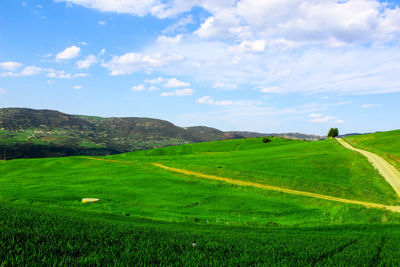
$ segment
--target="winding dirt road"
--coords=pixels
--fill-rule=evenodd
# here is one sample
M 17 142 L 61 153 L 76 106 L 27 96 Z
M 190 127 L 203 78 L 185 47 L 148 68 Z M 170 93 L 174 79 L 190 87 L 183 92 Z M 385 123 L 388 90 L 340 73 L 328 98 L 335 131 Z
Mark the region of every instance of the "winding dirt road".
M 338 142 L 347 148 L 355 151 L 360 153 L 365 156 L 374 167 L 374 168 L 378 170 L 381 176 L 385 178 L 387 182 L 391 185 L 399 197 L 400 195 L 400 172 L 393 166 L 381 157 L 371 152 L 364 150 L 356 148 L 355 148 L 345 141 L 340 138 L 336 138 Z
M 153 165 L 170 171 L 187 175 L 194 176 L 206 179 L 220 181 L 241 186 L 246 186 L 285 193 L 316 198 L 332 201 L 350 204 L 360 205 L 369 208 L 373 208 L 384 209 L 389 210 L 395 212 L 400 212 L 400 206 L 392 206 L 375 203 L 366 202 L 346 199 L 324 195 L 308 192 L 295 190 L 273 186 L 252 182 L 235 179 L 206 174 L 195 172 L 189 170 L 181 169 L 170 167 L 157 163 L 152 163 Z

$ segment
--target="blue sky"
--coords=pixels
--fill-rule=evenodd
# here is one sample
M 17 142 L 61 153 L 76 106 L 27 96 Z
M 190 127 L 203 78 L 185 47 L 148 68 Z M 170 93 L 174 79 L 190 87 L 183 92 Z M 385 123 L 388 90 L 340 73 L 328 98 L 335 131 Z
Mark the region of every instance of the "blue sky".
M 351 0 L 347 1 L 285 0 L 174 0 L 58 0 L 36 1 L 1 0 L 0 5 L 0 107 L 23 107 L 58 110 L 67 113 L 106 116 L 152 117 L 168 120 L 179 126 L 205 125 L 225 130 L 243 130 L 265 132 L 301 132 L 325 135 L 330 127 L 338 127 L 342 133 L 380 131 L 400 128 L 400 5 L 399 1 Z

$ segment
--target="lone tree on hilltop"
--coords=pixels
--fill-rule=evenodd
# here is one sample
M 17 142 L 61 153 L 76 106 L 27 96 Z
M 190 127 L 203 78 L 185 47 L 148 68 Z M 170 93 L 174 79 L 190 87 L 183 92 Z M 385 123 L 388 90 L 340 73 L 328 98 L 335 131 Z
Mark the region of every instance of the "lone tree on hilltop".
M 328 133 L 328 137 L 337 137 L 339 134 L 338 128 L 331 128 Z

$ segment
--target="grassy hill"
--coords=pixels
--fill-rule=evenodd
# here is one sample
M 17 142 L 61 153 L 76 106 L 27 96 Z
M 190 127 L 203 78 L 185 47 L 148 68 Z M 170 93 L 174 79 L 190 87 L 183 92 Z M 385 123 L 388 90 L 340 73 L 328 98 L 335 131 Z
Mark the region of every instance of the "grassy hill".
M 237 138 L 242 138 L 246 136 L 238 133 L 224 132 L 213 128 L 202 126 L 183 128 L 174 125 L 167 121 L 149 118 L 137 118 L 133 117 L 123 118 L 105 118 L 92 116 L 70 115 L 51 110 L 37 110 L 22 108 L 2 108 L 0 112 L 0 158 L 6 157 L 7 159 L 67 156 L 80 155 L 107 155 L 159 147 L 199 142 L 222 140 Z M 300 138 L 314 137 L 301 134 Z M 293 135 L 288 133 L 289 137 Z
M 360 154 L 345 149 L 334 140 L 311 142 L 273 138 L 270 143 L 263 143 L 261 138 L 253 138 L 182 145 L 101 157 L 78 157 L 14 160 L 0 163 L 0 246 L 8 248 L 0 252 L 0 262 L 27 264 L 52 262 L 55 258 L 60 265 L 77 263 L 86 264 L 166 264 L 170 263 L 218 265 L 229 264 L 325 265 L 335 263 L 375 265 L 381 263 L 392 265 L 400 262 L 400 258 L 395 252 L 400 242 L 400 214 L 382 210 L 265 190 L 252 187 L 244 187 L 171 172 L 154 166 L 154 162 L 204 173 L 352 199 L 387 204 L 398 204 L 394 191 Z M 96 197 L 101 199 L 98 203 L 82 204 L 80 200 L 84 197 Z
M 354 136 L 350 136 L 343 138 L 348 142 L 355 147 L 367 150 L 375 153 L 381 156 L 394 166 L 400 171 L 400 130 L 393 130 L 395 131 L 380 132 L 368 134 Z

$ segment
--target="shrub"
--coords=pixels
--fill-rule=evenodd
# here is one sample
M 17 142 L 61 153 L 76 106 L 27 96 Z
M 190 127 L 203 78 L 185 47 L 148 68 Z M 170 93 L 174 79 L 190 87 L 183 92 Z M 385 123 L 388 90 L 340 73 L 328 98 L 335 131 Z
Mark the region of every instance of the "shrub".
M 267 143 L 272 141 L 269 139 L 269 138 L 265 137 L 262 139 L 263 143 Z

